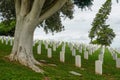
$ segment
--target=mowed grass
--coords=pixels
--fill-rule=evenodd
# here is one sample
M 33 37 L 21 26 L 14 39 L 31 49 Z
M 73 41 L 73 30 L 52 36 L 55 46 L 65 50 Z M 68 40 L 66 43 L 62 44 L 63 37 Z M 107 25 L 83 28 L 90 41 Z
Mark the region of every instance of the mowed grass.
M 34 48 L 34 54 L 35 58 L 39 61 L 41 60 L 45 60 L 46 61 L 42 67 L 39 67 L 45 71 L 45 74 L 37 73 L 26 67 L 16 62 L 11 62 L 7 59 L 4 57 L 10 54 L 11 50 L 12 47 L 8 45 L 6 46 L 5 44 L 1 44 L 1 41 L 0 44 L 0 80 L 120 80 L 120 69 L 117 69 L 115 65 L 116 65 L 116 62 L 113 60 L 111 55 L 107 48 L 105 51 L 103 67 L 103 75 L 99 75 L 95 74 L 95 60 L 99 59 L 98 58 L 98 55 L 100 51 L 100 49 L 99 49 L 91 56 L 90 54 L 88 60 L 85 60 L 83 56 L 83 53 L 80 53 L 77 51 L 78 56 L 79 55 L 81 55 L 82 61 L 82 68 L 79 68 L 75 67 L 74 62 L 75 64 L 75 56 L 74 58 L 71 54 L 71 52 L 68 46 L 66 46 L 65 61 L 65 63 L 61 63 L 59 60 L 59 54 L 61 50 L 61 48 L 62 44 L 56 51 L 53 51 L 52 58 L 47 58 L 47 50 L 46 50 L 44 45 L 42 43 L 42 54 L 40 55 L 37 54 L 37 44 Z M 74 71 L 79 73 L 83 75 L 82 76 L 78 76 L 70 74 L 69 71 Z M 48 65 L 50 64 L 54 64 L 57 66 Z

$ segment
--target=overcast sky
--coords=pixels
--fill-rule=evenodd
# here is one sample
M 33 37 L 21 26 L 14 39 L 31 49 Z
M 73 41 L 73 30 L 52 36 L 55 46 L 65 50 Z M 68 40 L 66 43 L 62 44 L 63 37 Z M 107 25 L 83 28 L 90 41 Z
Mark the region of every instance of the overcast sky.
M 92 11 L 88 10 L 85 10 L 81 11 L 81 9 L 79 9 L 76 7 L 75 6 L 74 19 L 71 20 L 67 19 L 63 20 L 63 24 L 65 27 L 65 31 L 60 32 L 53 35 L 51 33 L 47 34 L 46 35 L 42 28 L 38 28 L 36 29 L 34 38 L 37 39 L 35 38 L 40 39 L 53 39 L 58 40 L 73 41 L 80 42 L 89 43 L 90 39 L 88 37 L 88 32 L 92 26 L 91 25 L 92 22 L 94 17 L 95 17 L 95 15 L 98 11 L 99 9 L 105 1 L 106 0 L 94 0 L 94 5 L 91 7 Z M 113 29 L 116 34 L 116 36 L 114 40 L 112 45 L 111 46 L 116 48 L 120 47 L 120 3 L 116 3 L 116 0 L 111 0 L 113 1 L 112 6 L 112 10 L 108 20 L 107 19 L 107 24 L 110 24 L 111 28 L 113 28 Z

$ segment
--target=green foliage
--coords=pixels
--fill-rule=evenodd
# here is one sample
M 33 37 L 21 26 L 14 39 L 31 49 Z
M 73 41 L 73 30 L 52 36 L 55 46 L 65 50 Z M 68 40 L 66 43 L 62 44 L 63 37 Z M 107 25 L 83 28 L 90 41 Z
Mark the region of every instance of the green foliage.
M 4 35 L 9 36 L 7 35 L 12 36 L 14 35 L 15 27 L 15 20 L 8 20 L 10 21 L 6 20 L 4 22 L 3 20 L 0 24 L 0 35 Z
M 45 29 L 43 30 L 47 33 L 52 32 L 54 35 L 54 32 L 59 32 L 63 30 L 64 28 L 64 27 L 61 22 L 60 13 L 58 12 L 53 15 L 55 16 L 52 16 L 45 21 L 45 24 L 47 25 L 40 25 Z M 54 22 L 54 23 L 53 24 L 53 22 Z M 54 26 L 54 27 L 53 28 L 53 26 Z
M 83 9 L 84 8 L 89 7 L 93 4 L 93 0 L 74 0 L 74 4 L 76 4 L 79 8 Z
M 16 19 L 15 18 L 15 13 L 14 0 L 0 0 L 0 14 L 1 12 L 0 16 L 1 16 L 3 21 L 6 20 Z
M 16 18 L 15 13 L 14 0 L 10 1 L 12 0 L 0 0 L 0 14 L 2 22 L 0 24 L 0 35 L 4 35 L 8 36 L 6 35 L 13 36 L 14 36 L 15 28 L 15 16 Z
M 63 31 L 64 29 L 64 27 L 61 22 L 61 18 L 64 17 L 68 17 L 70 19 L 74 18 L 73 17 L 73 10 L 74 6 L 71 0 L 68 0 L 64 6 L 57 12 L 52 16 L 45 21 L 45 24 L 47 25 L 41 25 L 44 29 L 44 30 L 46 33 L 53 32 L 51 33 Z
M 107 46 L 111 46 L 109 45 L 111 44 L 113 39 L 115 36 L 115 34 L 112 29 L 109 28 L 109 25 L 106 25 L 106 19 L 108 19 L 108 15 L 110 14 L 111 10 L 111 3 L 112 5 L 111 0 L 107 0 L 99 10 L 99 11 L 96 15 L 96 16 L 93 21 L 92 23 L 92 27 L 89 34 L 89 38 L 91 39 L 91 43 L 95 44 L 99 44 Z
M 100 28 L 100 32 L 96 35 L 98 35 L 97 39 L 92 42 L 92 43 L 97 44 L 108 46 L 110 46 L 110 44 L 111 44 L 113 39 L 115 36 L 115 35 L 112 29 L 107 27 L 109 27 L 109 25 L 102 25 L 104 26 L 101 30 Z

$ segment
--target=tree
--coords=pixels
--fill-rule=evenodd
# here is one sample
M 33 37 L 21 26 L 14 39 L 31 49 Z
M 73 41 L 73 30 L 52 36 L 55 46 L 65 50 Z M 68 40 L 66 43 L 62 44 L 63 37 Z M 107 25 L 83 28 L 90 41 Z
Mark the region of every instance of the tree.
M 110 46 L 110 44 L 111 44 L 113 39 L 115 36 L 115 34 L 111 28 L 109 28 L 109 25 L 103 25 L 104 27 L 99 31 L 97 35 L 98 37 L 97 36 L 96 40 L 92 41 L 93 44 L 97 44 L 101 45 Z
M 108 27 L 111 25 L 106 25 L 106 19 L 108 19 L 108 15 L 110 14 L 111 10 L 111 3 L 112 5 L 111 0 L 106 0 L 106 1 L 103 5 L 99 10 L 99 11 L 96 15 L 96 16 L 93 21 L 92 23 L 92 27 L 89 34 L 89 38 L 91 39 L 91 43 L 94 44 L 98 44 L 106 46 L 110 46 L 110 43 L 111 45 L 113 38 L 114 40 L 115 34 L 111 28 Z
M 37 61 L 36 61 L 33 55 L 32 44 L 33 46 L 33 35 L 34 31 L 37 26 L 42 26 L 46 32 L 58 32 L 63 30 L 64 28 L 61 22 L 61 15 L 67 17 L 71 19 L 73 18 L 73 1 L 71 0 L 13 0 L 15 1 L 7 0 L 1 0 L 0 3 L 0 12 L 2 13 L 1 15 L 3 16 L 3 20 L 9 20 L 16 19 L 16 23 L 14 39 L 14 43 L 11 54 L 7 57 L 11 60 L 9 61 L 17 61 L 22 64 L 26 66 L 27 66 L 33 70 L 37 72 L 43 72 L 43 70 L 42 70 L 38 67 L 35 65 L 42 65 Z M 84 2 L 84 3 L 89 1 L 91 4 L 92 0 L 76 0 L 79 4 Z M 41 24 L 45 19 L 45 22 L 46 26 L 41 25 Z M 83 7 L 88 5 L 86 4 L 82 4 L 83 8 L 85 8 Z M 15 4 L 15 10 L 14 8 L 13 4 L 14 6 Z M 76 4 L 79 6 L 81 5 Z

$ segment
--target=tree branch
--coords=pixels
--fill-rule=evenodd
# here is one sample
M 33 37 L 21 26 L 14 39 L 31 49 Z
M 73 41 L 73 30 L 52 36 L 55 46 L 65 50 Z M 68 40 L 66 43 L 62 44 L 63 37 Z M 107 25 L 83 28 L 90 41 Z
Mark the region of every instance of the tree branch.
M 30 15 L 32 19 L 37 18 L 38 18 L 41 12 L 43 6 L 45 2 L 45 0 L 34 0 L 34 2 L 32 8 L 30 12 Z
M 20 15 L 22 16 L 26 16 L 28 13 L 30 9 L 30 0 L 22 0 L 21 5 Z
M 21 5 L 21 0 L 13 0 L 15 1 L 15 5 L 16 17 L 17 19 L 17 15 L 20 13 Z
M 68 0 L 57 0 L 55 4 L 54 2 L 54 5 L 49 9 L 42 14 L 39 18 L 39 23 L 38 24 L 44 20 L 50 17 L 51 16 L 61 8 L 67 1 Z

